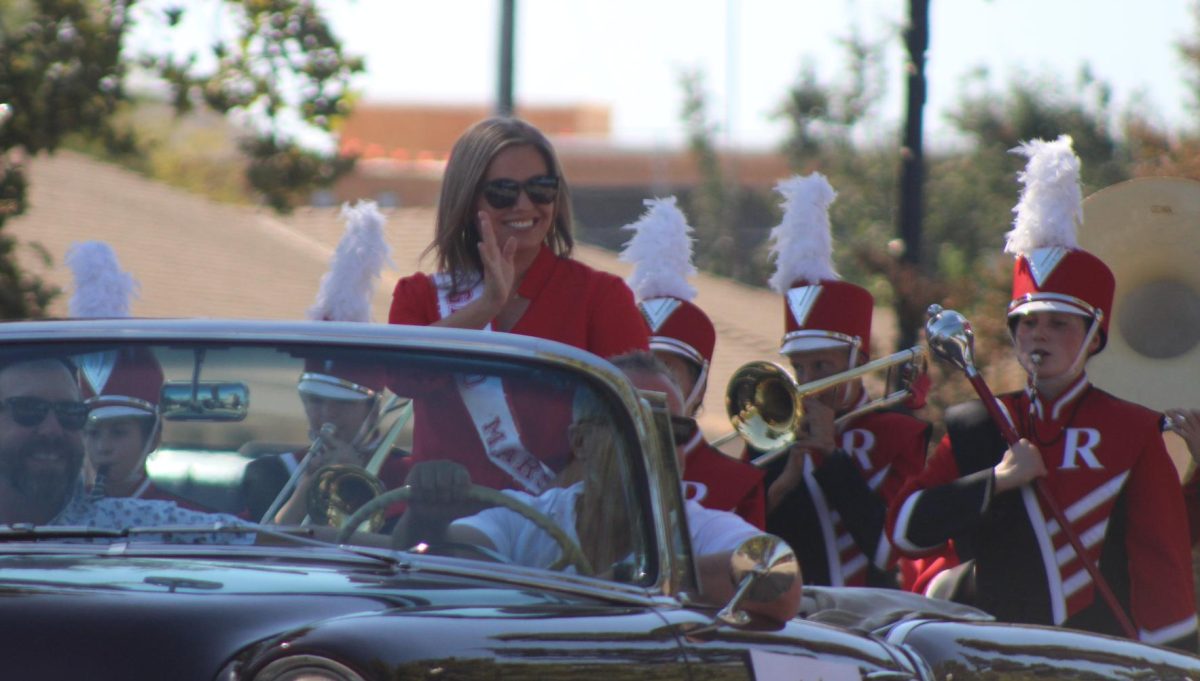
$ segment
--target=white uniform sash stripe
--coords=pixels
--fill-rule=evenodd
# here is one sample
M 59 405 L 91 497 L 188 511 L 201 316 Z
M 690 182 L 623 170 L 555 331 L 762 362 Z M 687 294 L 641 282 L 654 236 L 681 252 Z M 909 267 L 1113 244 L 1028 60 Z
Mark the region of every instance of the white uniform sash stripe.
M 1091 512 L 1104 503 L 1116 497 L 1123 486 L 1129 474 L 1127 470 L 1094 490 L 1073 504 L 1064 511 L 1069 521 L 1074 521 Z
M 1139 629 L 1139 639 L 1144 642 L 1154 644 L 1161 644 L 1169 642 L 1189 634 L 1194 634 L 1197 628 L 1197 616 L 1193 614 L 1183 620 L 1154 630 Z
M 1081 569 L 1063 581 L 1062 586 L 1065 598 L 1069 599 L 1078 591 L 1092 582 L 1090 575 L 1086 569 Z
M 878 489 L 889 472 L 891 467 L 891 463 L 885 466 L 868 480 L 868 487 L 873 491 L 878 491 Z
M 924 490 L 911 494 L 903 503 L 897 518 L 892 539 L 893 544 L 904 551 L 920 552 L 934 548 L 934 546 L 919 546 L 908 540 L 907 535 L 908 526 L 914 509 Z
M 537 495 L 553 483 L 554 473 L 531 453 L 524 446 L 501 381 L 498 377 L 470 376 L 458 376 L 456 381 L 460 395 L 487 455 L 494 465 L 504 471 L 528 492 Z M 469 291 L 451 291 L 451 276 L 443 272 L 433 276 L 438 298 L 439 315 L 445 318 L 466 306 L 482 295 L 484 284 L 481 278 Z M 490 323 L 483 330 L 492 331 Z
M 842 574 L 843 583 L 853 576 L 866 569 L 867 565 L 867 558 L 859 552 L 855 558 L 845 563 L 842 567 L 841 576 Z
M 875 554 L 872 562 L 879 570 L 886 570 L 889 566 L 892 554 L 892 546 L 888 539 L 886 529 L 880 532 Z
M 814 468 L 811 456 L 805 455 L 803 474 L 805 483 L 812 497 L 817 514 L 825 546 L 832 547 L 836 545 L 834 534 L 833 521 L 830 516 L 829 507 L 820 486 L 813 475 Z M 827 548 L 826 553 L 831 586 L 844 586 L 839 557 L 836 551 Z
M 839 552 L 845 551 L 851 547 L 855 546 L 853 537 L 848 533 L 842 532 L 837 538 L 837 542 L 836 547 Z
M 1040 551 L 1047 580 L 1052 612 L 1053 623 L 1060 626 L 1066 618 L 1066 605 L 1062 587 L 1062 577 L 1058 568 L 1054 561 L 1055 551 L 1050 537 L 1047 532 L 1045 520 L 1033 489 L 1030 485 L 1025 485 L 1020 488 L 1023 502 L 1030 520 Z
M 1102 540 L 1107 529 L 1107 519 L 1095 524 L 1084 532 L 1079 535 L 1080 540 L 1087 549 L 1092 549 Z M 1068 542 L 1056 551 L 1056 561 L 1060 567 L 1075 559 L 1076 555 L 1073 546 Z
M 1073 386 L 1054 403 L 1051 414 L 1052 420 L 1059 420 L 1062 409 L 1073 401 L 1080 393 L 1086 389 L 1089 384 L 1085 377 L 1081 376 L 1077 383 Z

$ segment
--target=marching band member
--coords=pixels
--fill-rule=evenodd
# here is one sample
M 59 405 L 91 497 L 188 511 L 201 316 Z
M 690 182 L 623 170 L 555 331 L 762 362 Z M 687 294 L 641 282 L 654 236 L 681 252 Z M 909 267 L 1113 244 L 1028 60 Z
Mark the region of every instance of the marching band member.
M 767 469 L 767 531 L 786 539 L 801 559 L 806 583 L 823 585 L 899 587 L 895 555 L 884 528 L 887 504 L 909 477 L 919 472 L 924 464 L 930 425 L 897 410 L 867 413 L 837 427 L 834 419 L 869 401 L 861 381 L 857 379 L 804 400 L 808 422 L 787 455 L 773 462 Z M 783 222 L 771 232 L 776 269 L 769 284 L 784 296 L 785 333 L 779 353 L 787 357 L 799 384 L 839 374 L 868 361 L 874 300 L 868 290 L 840 279 L 833 268 L 828 208 L 837 195 L 824 176 L 815 173 L 780 182 L 776 189 L 785 197 Z
M 162 367 L 151 352 L 143 349 L 128 347 L 77 357 L 82 395 L 88 408 L 88 417 L 81 434 L 86 454 L 85 473 L 92 497 L 125 497 L 173 501 L 181 507 L 199 510 L 204 508 L 155 484 L 146 473 L 145 462 L 161 443 L 161 418 L 158 407 L 164 378 Z M 138 285 L 129 273 L 122 271 L 113 250 L 105 242 L 92 241 L 75 244 L 64 259 L 72 269 L 75 290 L 69 303 L 69 315 L 76 318 L 128 317 L 129 303 Z
M 562 342 L 607 357 L 648 347 L 648 335 L 630 290 L 619 277 L 592 269 L 570 258 L 573 245 L 569 189 L 553 147 L 540 131 L 522 120 L 494 117 L 473 125 L 455 142 L 445 170 L 437 214 L 435 239 L 428 249 L 437 255 L 438 273 L 405 276 L 396 285 L 389 319 L 391 323 L 482 329 L 528 335 Z M 513 487 L 535 494 L 550 486 L 569 454 L 566 431 L 570 421 L 570 398 L 547 390 L 522 390 L 496 378 L 476 383 L 462 376 L 456 388 L 428 400 L 414 394 L 414 461 L 450 458 L 467 466 L 473 481 L 495 488 Z
M 734 512 L 760 529 L 765 528 L 765 503 L 762 470 L 725 455 L 706 441 L 695 420 L 704 398 L 716 337 L 714 325 L 705 313 L 692 302 L 697 291 L 686 279 L 697 271 L 691 263 L 692 247 L 691 229 L 674 198 L 645 200 L 648 210 L 638 221 L 625 227 L 635 233 L 620 256 L 622 260 L 634 263 L 634 270 L 629 280 L 650 333 L 650 349 L 671 371 L 684 396 L 683 410 L 687 418 L 675 422 L 692 426 L 676 436 L 685 453 L 682 474 L 690 497 L 707 508 Z
M 384 441 L 380 426 L 388 373 L 387 368 L 357 357 L 322 355 L 307 357 L 296 387 L 308 420 L 310 447 L 306 450 L 256 458 L 246 466 L 242 487 L 249 520 L 262 519 L 292 478 L 296 478 L 293 489 L 273 518 L 265 518 L 283 524 L 298 523 L 305 517 L 307 492 L 315 473 L 325 466 L 339 464 L 365 466 Z M 371 321 L 371 300 L 382 269 L 390 260 L 390 249 L 383 235 L 384 217 L 373 202 L 365 201 L 343 207 L 342 214 L 346 221 L 345 231 L 332 257 L 328 271 L 322 278 L 314 305 L 306 312 L 310 320 L 365 323 Z M 408 452 L 391 447 L 376 474 L 388 490 L 402 484 L 406 470 L 403 459 Z
M 888 525 L 897 548 L 916 555 L 953 537 L 963 559 L 973 558 L 973 572 L 963 570 L 964 593 L 974 593 L 974 603 L 1004 621 L 1051 624 L 1121 635 L 1122 628 L 1063 531 L 1031 487 L 1036 479 L 1060 507 L 1143 642 L 1196 649 L 1197 625 L 1185 514 L 1178 477 L 1161 437 L 1162 415 L 1108 394 L 1089 382 L 1085 365 L 1106 343 L 1115 283 L 1111 271 L 1101 260 L 1077 246 L 1075 230 L 1083 215 L 1078 175 L 1080 165 L 1067 136 L 1052 142 L 1035 140 L 1014 150 L 1030 159 L 1020 178 L 1024 185 L 1005 250 L 1015 255 L 1011 302 L 1007 314 L 1017 359 L 1028 376 L 1026 389 L 998 397 L 999 406 L 1021 439 L 1010 448 L 980 402 L 957 406 L 946 413 L 947 433 L 921 474 L 894 500 Z

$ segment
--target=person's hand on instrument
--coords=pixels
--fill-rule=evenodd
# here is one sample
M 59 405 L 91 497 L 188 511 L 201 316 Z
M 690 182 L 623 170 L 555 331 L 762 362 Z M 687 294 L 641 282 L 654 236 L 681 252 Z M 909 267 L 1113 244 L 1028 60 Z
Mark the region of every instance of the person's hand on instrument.
M 1040 450 L 1027 439 L 1022 438 L 1006 451 L 1001 461 L 993 469 L 995 480 L 994 493 L 999 493 L 1014 489 L 1046 475 L 1047 471 Z

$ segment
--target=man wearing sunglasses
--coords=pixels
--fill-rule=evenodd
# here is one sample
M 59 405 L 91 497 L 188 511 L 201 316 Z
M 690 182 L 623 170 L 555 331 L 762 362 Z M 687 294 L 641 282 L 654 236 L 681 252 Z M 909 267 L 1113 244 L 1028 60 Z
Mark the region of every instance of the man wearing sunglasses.
M 76 367 L 69 361 L 57 358 L 36 358 L 11 361 L 0 365 L 0 524 L 27 523 L 38 525 L 62 525 L 117 529 L 133 526 L 240 524 L 235 517 L 187 510 L 167 501 L 107 497 L 95 500 L 84 491 L 81 473 L 84 459 L 83 430 L 90 411 L 82 399 Z M 239 543 L 254 541 L 251 534 L 229 535 L 198 534 L 179 536 L 179 541 L 190 543 L 232 542 Z

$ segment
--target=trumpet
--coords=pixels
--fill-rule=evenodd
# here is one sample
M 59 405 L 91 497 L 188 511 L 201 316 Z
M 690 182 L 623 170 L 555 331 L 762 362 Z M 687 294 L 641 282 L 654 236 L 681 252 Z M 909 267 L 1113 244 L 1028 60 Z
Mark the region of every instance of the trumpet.
M 899 367 L 897 389 L 885 396 L 869 402 L 837 418 L 834 425 L 840 430 L 850 420 L 869 412 L 893 406 L 911 397 L 911 384 L 926 370 L 927 350 L 920 346 L 915 346 L 837 374 L 800 385 L 783 366 L 772 362 L 759 361 L 746 364 L 731 376 L 726 393 L 726 409 L 734 428 L 733 433 L 713 443 L 719 445 L 739 435 L 752 447 L 766 453 L 751 462 L 761 467 L 786 452 L 805 428 L 806 411 L 803 405 L 804 399 L 849 382 L 875 371 Z

